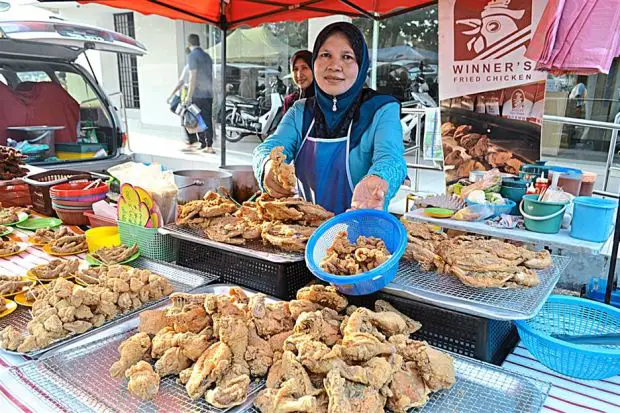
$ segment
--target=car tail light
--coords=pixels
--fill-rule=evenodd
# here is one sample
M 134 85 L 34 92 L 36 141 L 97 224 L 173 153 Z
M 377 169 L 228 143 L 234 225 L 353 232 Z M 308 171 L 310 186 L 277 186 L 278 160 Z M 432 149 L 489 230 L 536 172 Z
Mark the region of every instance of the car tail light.
M 127 134 L 123 132 L 121 135 L 121 146 L 122 148 L 126 148 L 128 143 L 128 138 Z

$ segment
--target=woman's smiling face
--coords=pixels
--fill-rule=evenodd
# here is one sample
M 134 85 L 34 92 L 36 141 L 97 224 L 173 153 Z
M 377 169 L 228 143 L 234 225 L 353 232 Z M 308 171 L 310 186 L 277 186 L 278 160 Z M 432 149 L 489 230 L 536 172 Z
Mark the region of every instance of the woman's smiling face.
M 349 90 L 355 82 L 359 69 L 355 54 L 346 36 L 340 32 L 336 32 L 327 38 L 320 48 L 314 63 L 314 72 L 316 81 L 320 88 L 328 95 L 337 96 L 342 94 Z
M 294 83 L 299 87 L 304 90 L 308 88 L 311 84 L 313 80 L 313 76 L 311 68 L 308 65 L 305 60 L 301 58 L 297 58 L 295 62 L 294 62 L 292 74 Z

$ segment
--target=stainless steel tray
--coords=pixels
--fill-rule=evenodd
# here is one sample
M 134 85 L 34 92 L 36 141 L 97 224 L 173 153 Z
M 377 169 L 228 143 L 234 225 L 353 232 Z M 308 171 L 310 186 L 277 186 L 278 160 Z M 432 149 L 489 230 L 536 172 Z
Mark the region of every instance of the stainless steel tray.
M 188 292 L 196 288 L 216 280 L 217 276 L 199 272 L 163 262 L 155 261 L 144 258 L 140 258 L 130 263 L 131 266 L 149 270 L 166 278 L 170 281 L 174 288 L 174 292 Z M 120 323 L 142 310 L 156 306 L 168 298 L 164 298 L 146 304 L 142 307 L 123 314 L 99 327 L 91 329 L 84 333 L 76 335 L 72 335 L 56 341 L 43 349 L 38 350 L 28 353 L 22 353 L 4 350 L 0 350 L 11 354 L 26 355 L 32 358 L 38 358 L 42 355 L 48 352 L 95 334 L 103 329 Z M 21 331 L 26 331 L 27 324 L 32 318 L 30 309 L 19 305 L 14 313 L 4 318 L 0 319 L 0 330 L 10 325 Z
M 451 389 L 437 392 L 432 394 L 427 404 L 422 408 L 409 410 L 411 412 L 440 413 L 476 413 L 480 412 L 491 413 L 537 413 L 542 409 L 550 389 L 551 384 L 513 373 L 498 367 L 459 355 L 452 354 L 455 359 L 456 383 Z M 249 413 L 261 413 L 248 402 L 241 411 Z
M 496 320 L 512 320 L 529 319 L 536 315 L 550 294 L 570 262 L 570 257 L 553 256 L 553 267 L 538 272 L 541 283 L 537 286 L 530 288 L 509 289 L 491 288 L 475 288 L 464 285 L 456 277 L 437 273 L 423 271 L 418 264 L 402 260 L 395 278 L 383 291 L 407 298 L 416 298 L 436 305 L 445 308 Z
M 169 224 L 158 230 L 162 235 L 169 235 L 179 239 L 196 243 L 247 256 L 275 263 L 294 263 L 304 261 L 304 254 L 296 253 L 285 252 L 271 246 L 265 245 L 260 241 L 247 241 L 243 246 L 227 244 L 213 241 L 205 238 L 199 230 L 186 227 L 174 224 Z
M 10 374 L 16 378 L 53 411 L 84 413 L 91 412 L 103 413 L 146 412 L 194 412 L 217 413 L 239 410 L 238 408 L 220 409 L 211 406 L 202 398 L 198 400 L 190 400 L 183 385 L 176 384 L 176 377 L 169 376 L 162 379 L 159 392 L 155 399 L 149 402 L 139 400 L 128 393 L 126 380 L 112 378 L 109 374 L 109 369 L 113 362 L 118 360 L 118 347 L 123 340 L 135 333 L 140 317 L 135 313 L 131 318 L 127 319 L 106 337 L 102 331 L 101 336 L 85 344 L 78 344 L 24 365 L 10 368 Z M 195 289 L 192 293 L 214 293 L 225 294 L 233 286 L 224 284 L 214 284 Z M 251 382 L 248 397 L 254 395 L 264 384 L 264 380 L 255 380 Z M 159 303 L 156 308 L 166 307 L 169 303 Z M 244 289 L 249 295 L 255 292 Z

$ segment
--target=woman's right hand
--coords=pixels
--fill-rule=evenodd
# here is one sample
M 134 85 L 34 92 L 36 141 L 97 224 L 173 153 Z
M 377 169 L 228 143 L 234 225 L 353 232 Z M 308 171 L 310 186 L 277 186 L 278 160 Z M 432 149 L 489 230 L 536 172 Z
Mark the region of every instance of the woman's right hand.
M 263 180 L 263 186 L 268 194 L 274 198 L 282 198 L 292 196 L 293 194 L 292 192 L 284 188 L 279 182 L 276 176 L 276 173 L 273 167 L 273 160 L 268 160 L 264 167 Z

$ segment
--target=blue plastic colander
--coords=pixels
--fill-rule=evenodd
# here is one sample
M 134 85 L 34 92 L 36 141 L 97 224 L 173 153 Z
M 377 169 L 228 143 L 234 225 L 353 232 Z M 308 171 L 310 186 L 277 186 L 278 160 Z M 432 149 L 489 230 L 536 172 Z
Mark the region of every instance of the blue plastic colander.
M 307 244 L 305 255 L 306 264 L 312 273 L 318 278 L 334 285 L 337 290 L 344 294 L 351 295 L 364 295 L 372 293 L 381 289 L 391 282 L 395 276 L 398 268 L 398 263 L 405 251 L 407 242 L 407 234 L 403 225 L 393 216 L 385 211 L 371 210 L 356 210 L 338 215 L 322 224 L 313 234 Z M 392 255 L 384 264 L 366 273 L 350 276 L 338 276 L 324 272 L 319 268 L 319 264 L 326 255 L 329 248 L 338 234 L 343 231 L 347 231 L 349 240 L 354 243 L 359 236 L 376 237 L 384 241 L 388 250 Z
M 565 375 L 581 379 L 596 380 L 607 378 L 620 374 L 620 345 L 587 345 L 570 343 L 550 336 L 554 334 L 581 335 L 616 334 L 620 333 L 620 310 L 608 305 L 581 298 L 553 295 L 548 300 L 538 314 L 533 319 L 515 321 L 519 334 L 524 345 L 534 356 L 540 362 L 551 369 Z

